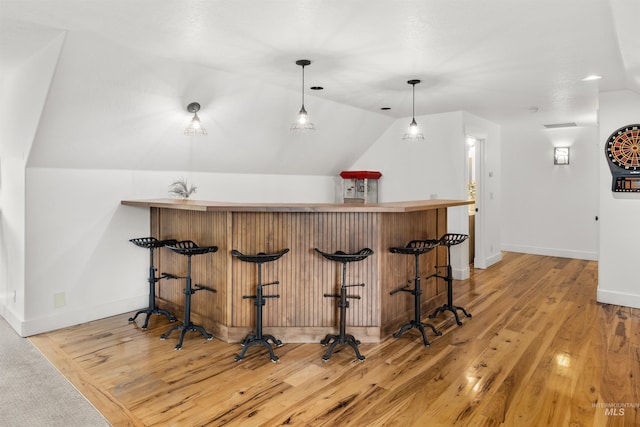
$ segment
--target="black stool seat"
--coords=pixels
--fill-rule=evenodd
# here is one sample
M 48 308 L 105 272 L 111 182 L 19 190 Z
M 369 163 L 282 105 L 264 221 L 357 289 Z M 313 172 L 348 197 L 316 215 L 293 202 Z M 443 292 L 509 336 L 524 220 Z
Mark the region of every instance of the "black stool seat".
M 395 247 L 389 248 L 390 252 L 395 253 L 413 255 L 420 255 L 429 252 L 439 244 L 439 240 L 413 240 L 404 247 Z
M 281 257 L 285 254 L 289 252 L 289 249 L 285 249 L 281 252 L 271 254 L 259 253 L 255 255 L 247 255 L 243 254 L 236 250 L 232 250 L 232 255 L 243 261 L 253 263 L 259 264 L 267 262 L 275 261 Z
M 469 238 L 469 236 L 464 234 L 447 233 L 441 237 L 438 241 L 441 246 L 445 246 L 449 247 L 460 244 Z
M 422 336 L 424 345 L 428 347 L 430 344 L 426 336 L 425 327 L 429 327 L 438 336 L 443 335 L 431 324 L 422 322 L 421 317 L 421 296 L 422 292 L 421 288 L 419 268 L 419 256 L 428 252 L 439 245 L 439 240 L 413 240 L 404 247 L 393 247 L 388 250 L 393 253 L 408 255 L 413 255 L 415 258 L 415 276 L 407 282 L 413 282 L 414 286 L 411 290 L 408 284 L 401 287 L 390 292 L 390 295 L 400 292 L 406 292 L 411 293 L 414 297 L 414 318 L 408 323 L 402 326 L 398 332 L 392 335 L 396 338 L 399 338 L 408 330 L 415 328 L 419 330 Z
M 274 337 L 273 335 L 263 334 L 262 310 L 266 302 L 265 298 L 279 298 L 281 295 L 263 295 L 263 286 L 278 285 L 279 281 L 263 284 L 262 281 L 262 264 L 266 262 L 271 262 L 277 260 L 290 251 L 288 248 L 276 253 L 267 254 L 262 252 L 254 255 L 249 255 L 243 254 L 235 249 L 231 251 L 232 255 L 242 261 L 257 264 L 258 268 L 258 277 L 256 291 L 256 295 L 245 295 L 242 299 L 255 299 L 254 304 L 256 312 L 256 329 L 255 334 L 250 334 L 245 337 L 241 343 L 243 348 L 240 354 L 235 356 L 235 360 L 239 361 L 243 359 L 249 347 L 257 345 L 262 345 L 268 350 L 272 361 L 276 363 L 279 359 L 275 354 L 269 340 L 276 346 L 282 346 L 282 342 Z
M 200 255 L 208 253 L 215 252 L 218 250 L 218 246 L 200 247 L 192 241 L 188 240 L 186 241 L 181 241 L 177 242 L 172 245 L 167 245 L 168 249 L 169 249 L 179 254 L 192 256 L 193 255 Z
M 315 248 L 315 252 L 316 251 L 326 258 L 333 261 L 344 263 L 361 261 L 374 253 L 372 249 L 365 248 L 356 253 L 346 253 L 342 251 L 337 251 L 334 253 L 327 253 Z
M 340 317 L 339 334 L 328 334 L 320 343 L 325 346 L 332 342 L 329 348 L 323 358 L 325 362 L 329 360 L 336 345 L 341 344 L 346 344 L 353 348 L 358 360 L 364 360 L 365 356 L 361 355 L 358 348 L 360 341 L 350 334 L 346 334 L 346 310 L 349 306 L 347 299 L 360 299 L 360 296 L 348 295 L 346 293 L 348 287 L 364 287 L 365 283 L 348 285 L 346 283 L 346 263 L 362 261 L 375 252 L 369 248 L 365 248 L 356 253 L 346 253 L 342 251 L 337 251 L 334 253 L 328 253 L 315 248 L 315 251 L 319 253 L 325 258 L 333 261 L 342 263 L 342 280 L 339 295 L 331 294 L 324 294 L 324 297 L 333 298 L 338 298 L 338 306 L 340 309 Z
M 447 265 L 436 266 L 436 268 L 447 267 L 447 272 L 446 277 L 437 273 L 432 276 L 444 279 L 447 283 L 447 303 L 436 309 L 428 318 L 435 318 L 440 312 L 451 311 L 454 315 L 457 324 L 462 325 L 457 312 L 459 309 L 467 317 L 473 317 L 464 308 L 453 304 L 453 283 L 450 247 L 463 243 L 469 236 L 464 234 L 448 233 L 439 238 L 439 245 L 447 247 Z
M 201 247 L 189 240 L 175 242 L 171 245 L 167 245 L 167 248 L 178 254 L 187 256 L 187 276 L 177 276 L 166 273 L 162 273 L 165 277 L 173 279 L 185 279 L 185 287 L 183 291 L 185 298 L 184 319 L 183 324 L 174 326 L 161 336 L 162 341 L 167 339 L 174 330 L 180 330 L 179 342 L 174 349 L 178 350 L 182 348 L 183 340 L 187 331 L 199 331 L 208 340 L 212 339 L 213 335 L 208 333 L 202 326 L 196 325 L 191 322 L 190 314 L 191 310 L 191 297 L 196 291 L 205 290 L 216 293 L 216 290 L 208 287 L 196 284 L 196 289 L 192 289 L 191 266 L 191 257 L 195 255 L 199 255 L 216 252 L 219 248 L 216 246 L 209 246 Z
M 150 250 L 149 273 L 148 279 L 149 287 L 149 304 L 148 309 L 140 310 L 132 317 L 127 320 L 133 323 L 139 314 L 146 314 L 145 322 L 142 327 L 143 331 L 148 328 L 149 319 L 151 314 L 164 315 L 172 322 L 176 321 L 175 317 L 167 311 L 163 309 L 159 309 L 156 305 L 155 301 L 156 293 L 155 284 L 162 279 L 168 277 L 164 276 L 156 277 L 156 269 L 154 266 L 154 250 L 171 244 L 175 244 L 176 240 L 171 239 L 167 240 L 159 240 L 153 237 L 131 238 L 129 241 L 137 246 Z

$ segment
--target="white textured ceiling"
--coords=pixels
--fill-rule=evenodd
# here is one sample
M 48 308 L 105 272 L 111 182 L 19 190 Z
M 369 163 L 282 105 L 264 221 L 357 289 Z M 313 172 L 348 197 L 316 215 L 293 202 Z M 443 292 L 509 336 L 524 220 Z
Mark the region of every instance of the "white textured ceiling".
M 416 78 L 424 81 L 416 87 L 416 115 L 463 110 L 502 124 L 537 111 L 540 122 L 595 122 L 598 90 L 632 89 L 640 93 L 640 0 L 416 0 L 412 1 L 350 0 L 168 0 L 0 0 L 0 60 L 5 68 L 25 59 L 24 55 L 48 37 L 52 29 L 88 31 L 139 50 L 180 61 L 191 62 L 299 91 L 301 69 L 294 64 L 297 59 L 310 59 L 312 63 L 306 70 L 306 87 L 318 85 L 326 89 L 313 95 L 379 113 L 382 106 L 392 108 L 385 113 L 397 118 L 411 116 L 411 88 L 405 81 Z M 580 81 L 588 74 L 601 74 L 604 79 L 594 82 Z

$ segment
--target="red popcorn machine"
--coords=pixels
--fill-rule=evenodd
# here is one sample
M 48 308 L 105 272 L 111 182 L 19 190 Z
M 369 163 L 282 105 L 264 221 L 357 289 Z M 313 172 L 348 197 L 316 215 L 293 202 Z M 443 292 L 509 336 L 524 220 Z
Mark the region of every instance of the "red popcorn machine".
M 382 175 L 379 171 L 343 171 L 339 174 L 342 179 L 342 199 L 344 203 L 378 203 L 378 186 L 379 180 Z

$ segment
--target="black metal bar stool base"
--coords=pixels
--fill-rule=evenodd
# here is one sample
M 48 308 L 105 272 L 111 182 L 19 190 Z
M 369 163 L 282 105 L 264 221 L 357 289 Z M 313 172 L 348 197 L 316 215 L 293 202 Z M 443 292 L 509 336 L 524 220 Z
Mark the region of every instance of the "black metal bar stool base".
M 452 312 L 455 318 L 457 325 L 462 325 L 457 312 L 459 310 L 463 312 L 466 317 L 470 318 L 473 316 L 462 307 L 453 305 L 453 277 L 451 263 L 451 246 L 460 244 L 468 238 L 468 235 L 447 233 L 439 239 L 440 245 L 447 247 L 447 265 L 436 266 L 436 268 L 446 267 L 447 272 L 445 276 L 436 273 L 431 277 L 437 277 L 447 281 L 447 303 L 435 309 L 433 313 L 429 315 L 429 318 L 434 318 L 441 312 L 448 311 Z
M 132 317 L 127 320 L 130 322 L 135 322 L 136 318 L 141 314 L 146 314 L 145 322 L 141 328 L 142 330 L 146 330 L 148 327 L 149 319 L 152 314 L 161 315 L 165 315 L 170 322 L 175 322 L 177 319 L 166 310 L 162 309 L 154 308 L 152 309 L 140 310 Z
M 255 333 L 249 334 L 242 340 L 241 344 L 243 348 L 240 354 L 235 356 L 235 361 L 239 361 L 243 359 L 248 349 L 253 346 L 260 345 L 266 348 L 268 351 L 272 362 L 276 363 L 279 359 L 275 354 L 269 340 L 277 347 L 283 346 L 282 341 L 276 339 L 273 335 L 263 334 L 263 308 L 268 298 L 279 298 L 281 295 L 264 295 L 263 290 L 264 286 L 279 285 L 279 281 L 263 284 L 262 281 L 262 263 L 276 261 L 285 254 L 289 252 L 288 248 L 276 253 L 267 254 L 262 252 L 255 255 L 246 255 L 236 250 L 232 250 L 232 255 L 245 262 L 253 263 L 257 265 L 257 278 L 256 295 L 245 295 L 242 299 L 254 299 L 256 322 Z
M 358 348 L 360 341 L 356 339 L 353 335 L 349 334 L 338 335 L 332 334 L 328 334 L 320 343 L 324 346 L 328 345 L 333 340 L 329 348 L 325 354 L 322 358 L 323 361 L 327 362 L 330 358 L 336 345 L 349 345 L 353 349 L 358 360 L 363 361 L 365 360 L 365 356 L 361 355 Z
M 269 351 L 270 357 L 272 362 L 277 362 L 279 359 L 279 357 L 275 355 L 272 345 L 267 341 L 271 340 L 276 347 L 280 347 L 283 345 L 282 342 L 271 335 L 262 335 L 262 338 L 255 335 L 249 335 L 244 338 L 241 344 L 243 348 L 240 354 L 235 356 L 235 361 L 239 361 L 243 359 L 249 347 L 253 346 L 260 345 L 264 347 Z
M 205 290 L 216 294 L 216 290 L 206 286 L 195 284 L 195 290 L 192 286 L 192 278 L 191 274 L 192 260 L 192 256 L 216 252 L 219 248 L 216 246 L 200 247 L 191 240 L 175 242 L 175 244 L 166 246 L 175 253 L 187 256 L 187 275 L 182 277 L 167 273 L 163 273 L 163 276 L 170 279 L 185 279 L 185 287 L 183 291 L 185 296 L 184 315 L 184 319 L 182 324 L 171 327 L 165 334 L 161 335 L 161 340 L 166 340 L 174 330 L 180 330 L 180 335 L 178 343 L 175 347 L 175 350 L 181 350 L 183 342 L 186 332 L 191 331 L 195 331 L 199 332 L 208 340 L 212 339 L 213 335 L 209 333 L 201 326 L 193 324 L 191 320 L 191 299 L 193 294 L 199 291 Z
M 429 315 L 429 318 L 435 318 L 440 312 L 449 311 L 454 314 L 457 325 L 463 325 L 459 318 L 457 311 L 458 310 L 462 311 L 466 317 L 470 318 L 473 316 L 462 307 L 445 304 L 442 306 L 437 308 L 433 313 Z
M 331 342 L 329 348 L 322 359 L 325 362 L 329 360 L 336 345 L 348 345 L 353 349 L 358 360 L 362 361 L 365 360 L 365 356 L 361 355 L 358 348 L 360 341 L 355 339 L 353 335 L 346 333 L 346 310 L 349 306 L 347 299 L 360 299 L 360 296 L 354 295 L 347 295 L 347 289 L 351 287 L 364 287 L 365 283 L 348 285 L 346 283 L 346 269 L 347 263 L 362 261 L 375 252 L 369 248 L 365 248 L 356 253 L 349 254 L 341 251 L 337 251 L 333 254 L 324 252 L 315 247 L 315 251 L 319 253 L 325 258 L 342 264 L 342 277 L 339 295 L 329 294 L 324 294 L 325 297 L 338 299 L 339 317 L 339 334 L 327 334 L 324 339 L 320 341 L 321 345 L 326 346 Z
M 161 335 L 161 340 L 166 340 L 172 332 L 176 330 L 180 330 L 180 335 L 178 344 L 175 346 L 175 350 L 181 350 L 185 334 L 189 331 L 196 331 L 200 332 L 208 340 L 212 340 L 213 335 L 208 333 L 202 326 L 191 324 L 186 325 L 176 325 L 169 329 L 165 334 Z
M 411 320 L 410 322 L 402 326 L 399 331 L 392 335 L 395 338 L 399 338 L 407 331 L 414 328 L 419 330 L 422 336 L 425 347 L 429 347 L 430 343 L 426 337 L 426 333 L 424 328 L 427 327 L 431 328 L 435 335 L 440 336 L 442 335 L 442 332 L 438 331 L 432 324 L 420 322 L 416 322 L 415 320 Z
M 165 274 L 156 278 L 156 269 L 154 265 L 154 250 L 160 248 L 177 243 L 175 239 L 159 240 L 153 237 L 144 237 L 131 239 L 129 241 L 137 246 L 147 249 L 149 249 L 150 258 L 149 265 L 149 275 L 148 279 L 149 287 L 149 305 L 147 309 L 140 310 L 132 317 L 127 320 L 130 322 L 135 322 L 136 318 L 141 314 L 146 314 L 145 321 L 141 329 L 145 331 L 148 327 L 150 316 L 152 314 L 165 315 L 170 322 L 175 322 L 177 319 L 166 310 L 157 308 L 155 301 L 155 284 L 161 280 L 168 278 Z
M 408 289 L 409 285 L 405 285 L 395 290 L 390 292 L 390 295 L 400 292 L 406 292 L 412 294 L 414 298 L 414 318 L 408 323 L 402 326 L 397 333 L 393 334 L 394 338 L 399 338 L 407 331 L 414 328 L 419 330 L 422 336 L 425 347 L 431 346 L 426 336 L 425 327 L 429 327 L 438 337 L 443 334 L 432 325 L 421 321 L 421 293 L 422 295 L 419 261 L 421 255 L 429 252 L 440 243 L 436 240 L 413 240 L 404 247 L 396 247 L 390 248 L 390 252 L 400 254 L 411 255 L 415 257 L 415 276 L 409 281 L 414 283 L 414 289 Z

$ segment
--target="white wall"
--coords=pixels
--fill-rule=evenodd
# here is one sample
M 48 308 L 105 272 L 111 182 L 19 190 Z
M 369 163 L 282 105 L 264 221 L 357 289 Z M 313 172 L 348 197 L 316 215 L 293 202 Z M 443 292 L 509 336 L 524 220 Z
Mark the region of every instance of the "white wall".
M 379 201 L 384 202 L 411 200 L 422 200 L 434 198 L 447 199 L 455 199 L 466 198 L 464 175 L 464 154 L 460 154 L 459 150 L 464 150 L 464 140 L 461 111 L 434 115 L 417 116 L 416 119 L 425 137 L 424 142 L 409 142 L 401 140 L 411 119 L 400 119 L 395 121 L 360 158 L 349 167 L 350 170 L 376 170 L 382 173 L 379 190 Z
M 30 168 L 27 172 L 27 190 L 26 310 L 22 330 L 24 335 L 30 335 L 145 307 L 148 301 L 148 253 L 128 242 L 129 238 L 149 236 L 149 209 L 120 205 L 122 199 L 162 198 L 168 196 L 168 185 L 181 176 L 199 188 L 191 198 L 209 200 L 267 202 L 333 202 L 334 177 L 324 177 L 280 175 L 220 174 L 180 172 Z M 55 308 L 53 297 L 57 294 L 64 294 L 65 306 Z
M 399 119 L 349 168 L 353 170 L 376 170 L 382 173 L 379 192 L 381 202 L 409 200 L 442 199 L 467 199 L 467 181 L 466 172 L 467 158 L 465 137 L 468 129 L 472 129 L 476 135 L 486 138 L 490 155 L 498 155 L 498 161 L 490 160 L 487 166 L 494 176 L 499 176 L 499 161 L 500 139 L 499 126 L 461 111 L 441 114 L 418 116 L 416 119 L 425 137 L 424 142 L 407 142 L 402 140 L 402 136 L 406 131 L 410 119 Z M 493 254 L 487 252 L 489 261 L 486 266 L 500 260 L 498 227 L 499 219 L 499 188 L 494 179 L 487 181 L 487 186 L 494 195 L 487 216 L 487 244 L 495 250 Z M 456 248 L 452 249 L 452 264 L 456 278 L 461 279 L 469 277 L 468 241 Z M 468 210 L 465 206 L 448 209 L 448 231 L 468 234 Z
M 37 132 L 39 122 L 53 75 L 56 63 L 65 35 L 61 32 L 48 43 L 31 53 L 27 61 L 18 68 L 3 73 L 0 85 L 2 96 L 0 100 L 0 313 L 17 332 L 22 333 L 21 321 L 25 315 L 25 308 L 28 304 L 25 286 L 25 189 L 25 167 L 34 137 Z
M 611 188 L 611 174 L 604 152 L 604 145 L 612 132 L 625 125 L 640 123 L 640 95 L 630 91 L 600 93 L 600 123 L 598 155 L 599 184 L 600 230 L 598 284 L 597 300 L 601 302 L 631 307 L 640 308 L 640 251 L 637 246 L 640 239 L 640 193 L 612 193 Z
M 594 219 L 598 214 L 598 162 L 601 157 L 598 141 L 598 129 L 595 125 L 570 128 L 544 129 L 541 125 L 525 126 L 519 124 L 515 126 L 503 126 L 502 131 L 502 194 L 503 200 L 502 249 L 508 251 L 591 260 L 598 260 L 598 222 Z M 553 152 L 555 146 L 570 146 L 570 165 L 554 165 Z

